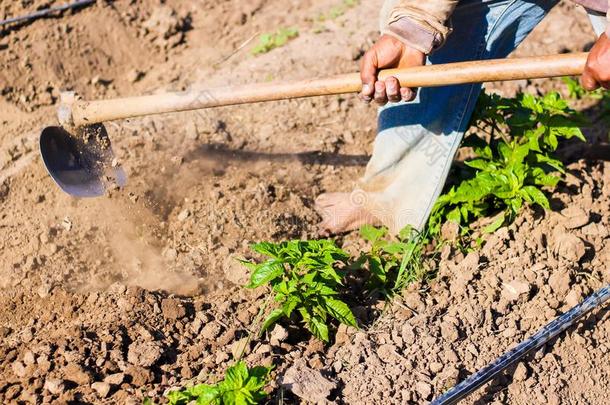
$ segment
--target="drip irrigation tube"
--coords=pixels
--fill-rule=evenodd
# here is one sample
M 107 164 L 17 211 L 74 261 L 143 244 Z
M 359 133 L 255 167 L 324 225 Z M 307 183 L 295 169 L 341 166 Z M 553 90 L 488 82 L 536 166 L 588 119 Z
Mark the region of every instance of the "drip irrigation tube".
M 73 9 L 85 7 L 95 3 L 97 0 L 79 0 L 72 3 L 51 7 L 34 12 L 23 16 L 13 17 L 0 21 L 0 27 L 6 25 L 15 23 L 19 23 L 36 19 L 48 16 L 52 14 L 61 12 L 69 9 Z
M 553 320 L 528 339 L 524 341 L 511 350 L 505 353 L 494 361 L 445 393 L 432 401 L 430 405 L 447 405 L 454 404 L 464 398 L 487 382 L 495 377 L 508 367 L 514 364 L 527 354 L 537 349 L 559 334 L 567 329 L 592 310 L 604 304 L 610 297 L 610 284 L 590 296 L 567 312 Z

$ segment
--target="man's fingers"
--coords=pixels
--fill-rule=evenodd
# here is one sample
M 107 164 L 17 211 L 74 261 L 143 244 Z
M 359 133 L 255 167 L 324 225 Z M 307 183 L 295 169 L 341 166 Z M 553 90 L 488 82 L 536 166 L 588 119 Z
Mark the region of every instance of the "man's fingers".
M 375 102 L 381 106 L 385 105 L 388 101 L 386 90 L 385 82 L 381 81 L 377 81 L 375 84 L 374 98 Z
M 593 76 L 591 72 L 587 69 L 586 69 L 581 77 L 580 81 L 583 88 L 588 91 L 592 91 L 600 87 L 599 83 L 597 81 Z
M 417 89 L 413 89 L 405 87 L 402 87 L 400 90 L 401 97 L 403 101 L 408 102 L 413 101 L 415 98 L 417 93 Z
M 390 102 L 397 102 L 401 100 L 400 88 L 400 84 L 398 80 L 394 77 L 390 77 L 385 80 L 385 85 L 387 97 Z
M 375 92 L 375 86 L 377 71 L 377 59 L 376 52 L 370 50 L 366 52 L 362 59 L 360 73 L 362 84 L 362 89 L 360 93 L 360 96 L 364 101 L 369 102 L 371 101 Z
M 610 90 L 610 82 L 608 81 L 604 81 L 606 82 L 601 82 L 598 84 L 602 85 L 600 86 L 607 90 Z

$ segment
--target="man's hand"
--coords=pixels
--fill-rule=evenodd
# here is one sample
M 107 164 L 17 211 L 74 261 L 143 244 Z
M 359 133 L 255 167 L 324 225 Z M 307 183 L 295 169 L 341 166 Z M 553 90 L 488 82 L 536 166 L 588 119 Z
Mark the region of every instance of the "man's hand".
M 425 54 L 418 50 L 409 47 L 396 38 L 388 35 L 382 35 L 375 45 L 369 50 L 365 54 L 361 62 L 361 78 L 363 86 L 360 96 L 364 101 L 369 102 L 374 99 L 380 105 L 385 105 L 388 101 L 393 102 L 397 102 L 401 100 L 408 101 L 412 101 L 416 95 L 416 89 L 401 87 L 399 81 L 394 77 L 390 77 L 383 81 L 377 81 L 377 74 L 379 69 L 390 68 L 401 68 L 417 66 L 422 66 L 425 62 Z
M 591 49 L 581 80 L 581 84 L 586 90 L 591 91 L 603 86 L 606 89 L 610 89 L 610 40 L 604 32 L 599 38 Z

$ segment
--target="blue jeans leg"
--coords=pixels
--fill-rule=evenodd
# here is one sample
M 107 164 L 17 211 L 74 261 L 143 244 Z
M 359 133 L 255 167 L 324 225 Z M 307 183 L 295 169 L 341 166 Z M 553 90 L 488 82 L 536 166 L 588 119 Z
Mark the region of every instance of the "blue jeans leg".
M 420 89 L 418 96 L 414 102 L 391 104 L 379 109 L 378 134 L 375 141 L 373 154 L 360 185 L 366 196 L 366 207 L 395 233 L 408 224 L 421 229 L 425 224 L 435 201 L 444 186 L 451 163 L 468 124 L 481 88 L 480 84 L 462 85 Z M 427 64 L 436 64 L 507 57 L 558 1 L 554 0 L 527 1 L 521 0 L 462 0 L 452 16 L 453 32 L 443 47 L 429 56 Z

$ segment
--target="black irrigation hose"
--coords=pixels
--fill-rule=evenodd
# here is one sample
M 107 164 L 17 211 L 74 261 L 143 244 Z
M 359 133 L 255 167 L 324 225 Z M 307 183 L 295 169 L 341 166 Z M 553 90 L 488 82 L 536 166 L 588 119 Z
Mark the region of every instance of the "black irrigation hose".
M 16 17 L 9 18 L 4 20 L 0 21 L 0 27 L 9 24 L 18 23 L 32 20 L 44 17 L 50 15 L 54 13 L 58 13 L 69 9 L 73 9 L 85 7 L 90 5 L 96 2 L 96 0 L 79 0 L 72 3 L 51 7 L 45 9 L 39 10 L 30 14 Z
M 432 401 L 430 405 L 447 405 L 454 404 L 463 399 L 471 393 L 499 374 L 508 367 L 514 364 L 530 352 L 537 349 L 559 334 L 567 329 L 592 310 L 604 304 L 610 297 L 610 284 L 586 298 L 582 303 L 575 306 L 567 312 L 553 320 L 541 329 L 534 335 L 521 343 L 513 349 L 505 353 L 490 364 L 477 372 L 439 397 Z

